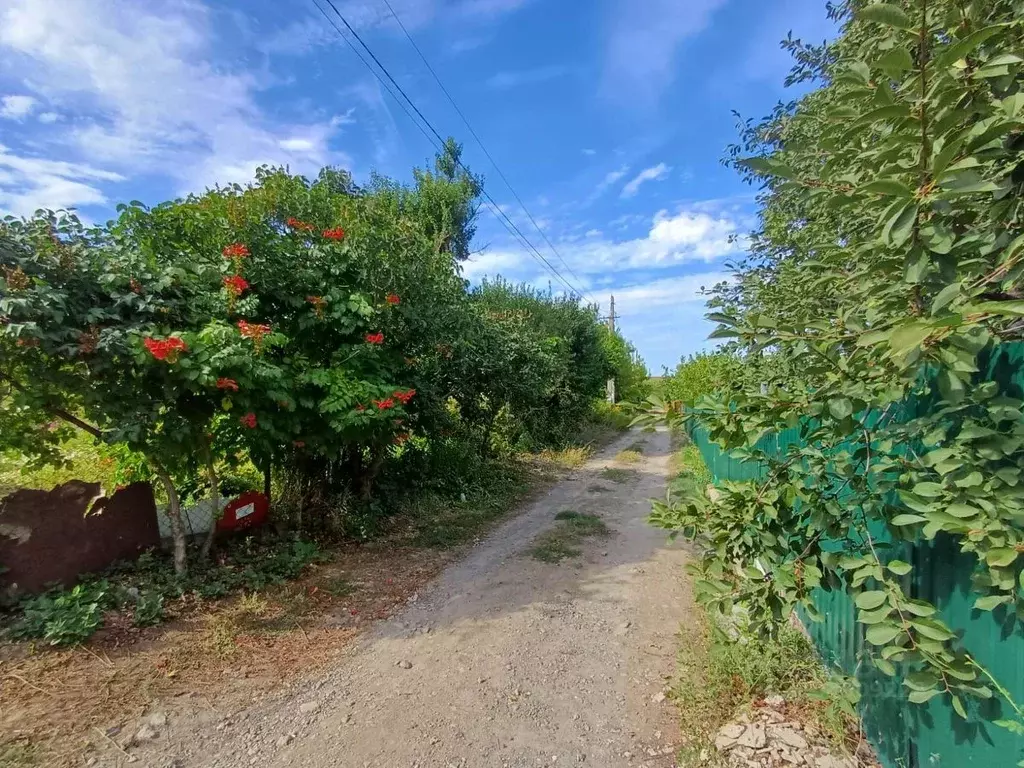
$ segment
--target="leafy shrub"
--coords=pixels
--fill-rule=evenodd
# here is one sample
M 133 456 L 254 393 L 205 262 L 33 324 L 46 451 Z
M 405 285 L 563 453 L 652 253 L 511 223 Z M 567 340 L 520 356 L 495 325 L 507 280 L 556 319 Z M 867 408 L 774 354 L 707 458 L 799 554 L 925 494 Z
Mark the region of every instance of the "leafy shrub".
M 140 595 L 133 612 L 133 624 L 138 627 L 144 627 L 153 626 L 162 622 L 164 618 L 164 596 L 156 591 Z
M 14 626 L 13 635 L 20 639 L 41 639 L 54 646 L 71 645 L 84 642 L 103 624 L 103 612 L 110 605 L 109 584 L 105 581 L 81 583 L 69 590 L 56 590 L 25 600 L 22 605 L 24 617 Z
M 670 401 L 680 401 L 689 406 L 694 405 L 700 397 L 728 388 L 738 369 L 737 361 L 729 353 L 718 352 L 714 353 L 700 353 L 681 360 L 674 371 L 661 381 L 661 398 Z

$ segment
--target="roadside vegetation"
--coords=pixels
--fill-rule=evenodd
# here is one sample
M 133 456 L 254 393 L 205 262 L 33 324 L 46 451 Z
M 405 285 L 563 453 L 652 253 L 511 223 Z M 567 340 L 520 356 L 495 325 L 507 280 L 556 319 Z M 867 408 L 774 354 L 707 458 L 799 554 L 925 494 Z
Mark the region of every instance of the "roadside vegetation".
M 804 94 L 760 120 L 745 120 L 726 161 L 758 190 L 759 221 L 732 278 L 707 292 L 721 351 L 687 360 L 659 385 L 650 412 L 673 423 L 692 418 L 731 458 L 759 468 L 757 479 L 722 483 L 711 499 L 703 477 L 682 481 L 652 515 L 655 524 L 693 537 L 701 555 L 694 563 L 697 598 L 719 617 L 741 610 L 757 643 L 778 643 L 797 609 L 811 621 L 829 621 L 815 602 L 819 590 L 838 591 L 856 613 L 856 658 L 844 651 L 845 666 L 894 679 L 906 700 L 902 721 L 915 722 L 924 703 L 936 721 L 950 717 L 957 735 L 989 729 L 992 759 L 1016 750 L 1024 731 L 1024 688 L 992 648 L 1022 641 L 1016 616 L 1024 611 L 1022 500 L 1024 428 L 1020 362 L 1024 239 L 1019 234 L 1024 196 L 1024 60 L 1020 55 L 1024 25 L 1019 5 L 1007 0 L 963 4 L 952 0 L 850 1 L 828 6 L 840 34 L 822 46 L 786 39 L 796 63 L 786 83 L 801 84 Z M 951 543 L 950 566 L 969 603 L 957 610 L 929 590 L 938 583 L 927 554 L 933 542 Z M 962 636 L 967 621 L 975 634 L 972 649 Z M 969 759 L 960 752 L 939 757 L 956 762 Z
M 579 557 L 582 553 L 580 546 L 585 539 L 593 537 L 607 537 L 610 533 L 610 529 L 598 515 L 570 510 L 564 510 L 555 515 L 556 524 L 552 529 L 540 535 L 529 551 L 530 556 L 543 562 L 557 564 L 566 559 Z

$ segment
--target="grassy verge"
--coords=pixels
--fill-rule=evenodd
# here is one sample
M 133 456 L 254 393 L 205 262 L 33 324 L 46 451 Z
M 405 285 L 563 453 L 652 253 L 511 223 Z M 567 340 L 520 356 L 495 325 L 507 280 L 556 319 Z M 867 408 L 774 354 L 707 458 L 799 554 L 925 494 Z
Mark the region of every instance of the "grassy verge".
M 558 564 L 565 559 L 581 556 L 582 552 L 580 545 L 586 538 L 609 535 L 610 530 L 599 516 L 587 513 L 582 513 L 571 510 L 564 510 L 555 515 L 557 523 L 554 528 L 540 535 L 527 553 L 532 557 L 543 562 Z
M 822 664 L 810 640 L 797 627 L 787 626 L 774 638 L 731 638 L 707 611 L 698 609 L 698 622 L 681 628 L 677 679 L 671 694 L 678 704 L 682 731 L 689 739 L 678 756 L 680 768 L 703 768 L 728 765 L 713 746 L 719 729 L 745 710 L 751 710 L 768 695 L 777 695 L 786 700 L 786 716 L 804 723 L 806 732 L 819 735 L 839 753 L 855 750 L 858 739 L 856 708 L 857 691 L 852 682 L 830 673 Z M 699 489 L 710 485 L 713 478 L 697 447 L 681 435 L 674 461 L 677 475 L 691 477 Z
M 739 712 L 752 709 L 766 696 L 777 695 L 785 698 L 787 716 L 803 723 L 808 733 L 817 733 L 839 753 L 855 746 L 856 718 L 852 716 L 851 690 L 844 680 L 830 675 L 820 662 L 811 642 L 797 628 L 787 627 L 775 638 L 735 642 L 723 636 L 706 613 L 700 612 L 700 622 L 683 630 L 678 657 L 678 679 L 671 692 L 678 705 L 682 731 L 689 739 L 679 755 L 680 768 L 724 765 L 714 747 L 715 735 L 721 727 L 734 719 Z

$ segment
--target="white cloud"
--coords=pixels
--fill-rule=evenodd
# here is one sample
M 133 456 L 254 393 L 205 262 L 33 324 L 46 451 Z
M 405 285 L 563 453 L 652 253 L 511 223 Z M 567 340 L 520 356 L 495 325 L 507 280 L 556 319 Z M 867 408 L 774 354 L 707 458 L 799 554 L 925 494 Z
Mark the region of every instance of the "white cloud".
M 303 152 L 309 152 L 315 150 L 315 144 L 312 140 L 305 138 L 290 138 L 279 141 L 279 146 L 286 151 Z
M 612 239 L 596 230 L 589 231 L 584 238 L 564 238 L 557 244 L 559 252 L 575 274 L 587 280 L 609 274 L 641 270 L 664 270 L 698 262 L 710 263 L 727 255 L 742 251 L 746 244 L 741 234 L 750 224 L 745 218 L 733 212 L 714 212 L 699 202 L 674 212 L 663 210 L 654 215 L 645 236 L 622 240 Z M 530 279 L 543 268 L 534 262 L 525 250 L 517 247 L 489 251 L 474 261 L 466 276 L 475 279 L 485 274 L 501 274 L 517 279 Z M 537 244 L 547 256 L 546 249 Z
M 664 367 L 673 368 L 680 358 L 716 346 L 707 337 L 715 326 L 704 317 L 707 311 L 703 289 L 708 289 L 718 283 L 731 280 L 732 274 L 722 271 L 708 271 L 606 289 L 615 296 L 619 330 L 633 342 L 651 371 L 656 374 Z
M 467 280 L 478 280 L 486 276 L 494 277 L 500 275 L 518 273 L 525 264 L 525 255 L 519 252 L 511 251 L 487 251 L 472 256 L 462 264 L 463 275 Z
M 6 119 L 19 120 L 29 115 L 33 110 L 37 102 L 36 98 L 26 95 L 17 94 L 4 96 L 0 100 L 0 118 Z
M 254 97 L 261 84 L 251 72 L 234 70 L 217 60 L 223 41 L 214 31 L 210 9 L 195 0 L 76 0 L 60 3 L 37 0 L 5 0 L 0 5 L 0 52 L 42 98 L 76 105 L 75 129 L 45 147 L 48 152 L 66 157 L 82 156 L 115 170 L 168 175 L 182 192 L 213 184 L 251 179 L 255 167 L 263 163 L 288 164 L 297 172 L 311 171 L 343 157 L 328 147 L 338 125 L 327 119 L 297 125 L 274 121 L 264 114 Z M 79 203 L 97 201 L 94 194 Z
M 19 156 L 0 144 L 0 212 L 21 216 L 30 215 L 39 208 L 67 208 L 92 204 L 106 204 L 106 195 L 97 187 L 98 182 L 121 182 L 125 178 L 119 174 L 86 165 Z
M 617 0 L 612 5 L 613 10 L 607 21 L 609 31 L 605 57 L 602 90 L 605 96 L 619 104 L 626 101 L 650 104 L 656 102 L 665 87 L 670 84 L 676 73 L 675 61 L 678 47 L 686 40 L 698 34 L 707 26 L 714 11 L 724 4 L 726 0 L 646 0 L 639 2 L 632 0 Z
M 49 111 L 38 114 L 38 118 L 39 122 L 46 124 L 52 124 L 60 119 L 60 114 L 52 111 Z
M 638 192 L 641 185 L 648 181 L 652 181 L 664 179 L 671 172 L 671 167 L 662 162 L 657 165 L 643 170 L 623 187 L 621 194 L 621 198 L 627 198 L 635 196 Z
M 582 206 L 586 207 L 592 204 L 606 192 L 608 188 L 624 177 L 629 171 L 629 166 L 622 166 L 621 168 L 608 172 L 600 182 L 596 185 L 594 189 L 582 202 Z
M 584 148 L 581 150 L 583 154 L 588 156 L 592 156 L 596 155 L 596 150 L 595 150 L 591 148 Z
M 600 237 L 602 234 L 601 230 L 597 229 L 590 229 L 585 232 L 585 237 Z

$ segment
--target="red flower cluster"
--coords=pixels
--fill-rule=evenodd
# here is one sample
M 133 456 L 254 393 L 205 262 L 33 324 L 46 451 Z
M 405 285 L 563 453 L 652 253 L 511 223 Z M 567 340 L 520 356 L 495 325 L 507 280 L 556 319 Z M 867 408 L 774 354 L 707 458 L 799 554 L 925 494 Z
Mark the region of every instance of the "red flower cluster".
M 374 405 L 380 410 L 386 410 L 394 407 L 395 403 L 393 398 L 389 397 L 381 400 L 374 400 Z
M 137 294 L 141 294 L 143 290 L 142 284 L 134 277 L 130 279 L 129 285 L 132 292 Z
M 407 441 L 411 436 L 408 432 L 399 434 L 394 437 L 392 442 L 397 445 L 400 445 Z
M 408 403 L 416 393 L 416 390 L 412 389 L 404 391 L 395 391 L 392 395 L 404 405 Z
M 387 305 L 396 305 L 400 304 L 401 300 L 397 294 L 392 293 L 387 295 L 386 299 Z
M 305 447 L 305 445 L 304 441 L 299 440 L 295 440 L 294 442 L 293 440 L 293 446 L 298 449 L 301 449 Z
M 249 284 L 240 274 L 222 278 L 223 284 L 230 294 L 234 297 L 240 296 L 243 292 L 249 288 Z
M 360 412 L 366 410 L 366 406 L 364 404 L 360 403 L 355 406 L 355 410 Z
M 324 308 L 326 304 L 326 300 L 320 296 L 308 296 L 306 300 L 312 305 L 313 305 L 316 316 L 322 319 L 324 314 Z
M 217 378 L 216 387 L 219 389 L 237 392 L 239 388 L 237 381 L 225 377 Z
M 246 245 L 239 243 L 234 243 L 225 247 L 222 251 L 223 256 L 230 259 L 241 259 L 249 256 L 250 252 Z
M 240 423 L 250 429 L 256 428 L 257 424 L 257 418 L 254 413 L 250 412 L 240 418 Z
M 155 359 L 172 363 L 176 361 L 180 353 L 187 350 L 187 345 L 182 339 L 174 337 L 161 340 L 148 337 L 144 339 L 144 345 L 150 353 Z
M 270 326 L 262 324 L 251 324 L 241 319 L 237 324 L 242 337 L 252 339 L 258 343 L 265 336 L 271 332 Z
M 315 229 L 314 225 L 300 220 L 294 217 L 289 217 L 286 221 L 287 225 L 293 229 L 301 231 L 312 231 Z
M 345 233 L 344 229 L 340 227 L 336 227 L 336 228 L 324 230 L 321 235 L 326 239 L 341 241 L 345 237 Z
M 384 336 L 382 332 L 380 332 L 373 334 L 369 334 L 365 336 L 365 341 L 368 343 L 377 345 L 382 344 L 384 340 Z

